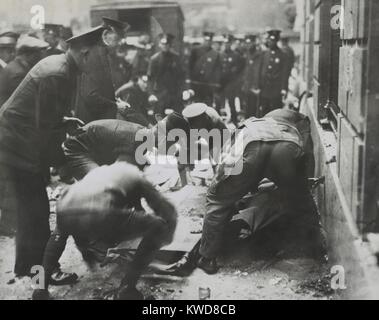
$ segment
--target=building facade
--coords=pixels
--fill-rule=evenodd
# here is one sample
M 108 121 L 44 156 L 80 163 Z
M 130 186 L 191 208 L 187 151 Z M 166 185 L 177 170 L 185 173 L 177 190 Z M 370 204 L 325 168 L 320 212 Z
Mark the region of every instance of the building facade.
M 346 289 L 340 292 L 342 296 L 361 298 L 379 298 L 379 271 L 368 235 L 378 233 L 379 167 L 379 59 L 379 2 L 375 0 L 298 0 L 297 4 L 298 16 L 297 27 L 301 34 L 302 50 L 300 62 L 304 93 L 300 109 L 311 118 L 315 143 L 316 163 L 316 176 L 325 176 L 325 184 L 318 188 L 316 196 L 322 219 L 328 235 L 332 264 L 341 266 L 346 273 Z

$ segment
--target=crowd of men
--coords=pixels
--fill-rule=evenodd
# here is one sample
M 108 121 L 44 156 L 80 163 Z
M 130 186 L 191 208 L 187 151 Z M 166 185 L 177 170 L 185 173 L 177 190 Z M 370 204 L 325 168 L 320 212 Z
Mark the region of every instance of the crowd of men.
M 78 275 L 62 272 L 58 264 L 68 236 L 72 236 L 85 261 L 91 265 L 95 259 L 89 248 L 100 241 L 110 248 L 127 239 L 143 236 L 142 240 L 117 293 L 119 299 L 143 298 L 136 288 L 139 277 L 162 246 L 172 241 L 178 217 L 175 207 L 146 180 L 140 170 L 147 164 L 136 161 L 136 152 L 143 142 L 136 137 L 142 135 L 157 148 L 162 144 L 162 133 L 168 150 L 171 145 L 178 144 L 182 149 L 191 148 L 187 141 L 168 139 L 169 130 L 180 129 L 189 137 L 190 130 L 228 130 L 219 113 L 229 104 L 232 122 L 242 130 L 223 140 L 220 147 L 221 159 L 214 168 L 215 176 L 207 195 L 207 211 L 201 244 L 190 263 L 211 274 L 218 271 L 216 259 L 222 245 L 223 231 L 232 217 L 234 204 L 248 193 L 253 192 L 264 178 L 268 178 L 283 190 L 284 198 L 290 203 L 295 220 L 295 213 L 308 217 L 304 233 L 315 238 L 318 250 L 322 242 L 317 214 L 307 183 L 307 177 L 312 175 L 314 163 L 309 121 L 306 117 L 294 111 L 283 109 L 283 98 L 287 95 L 289 75 L 294 64 L 294 54 L 286 42 L 279 48 L 280 30 L 269 30 L 262 44 L 256 35 L 248 35 L 242 39 L 229 35 L 216 42 L 213 33 L 204 32 L 204 43 L 192 46 L 187 61 L 173 50 L 174 36 L 163 33 L 159 39 L 159 47 L 154 54 L 148 40 L 143 36 L 132 64 L 126 61 L 125 47 L 128 25 L 124 22 L 103 18 L 103 24 L 74 37 L 68 28 L 52 24 L 46 25 L 43 39 L 32 33 L 20 35 L 11 31 L 0 34 L 0 183 L 1 235 L 16 235 L 16 255 L 14 272 L 17 277 L 29 276 L 33 266 L 42 265 L 46 273 L 44 288 L 35 290 L 33 299 L 48 299 L 48 285 L 61 285 L 75 282 Z M 75 179 L 76 183 L 65 189 L 57 206 L 56 230 L 50 234 L 49 217 L 50 211 L 46 188 L 52 166 Z M 226 168 L 229 163 L 243 163 L 241 172 L 228 172 Z M 246 120 L 241 125 L 236 109 L 238 97 Z M 155 214 L 147 214 L 141 204 L 142 197 Z M 232 152 L 233 146 L 242 141 L 244 147 Z M 189 266 L 178 263 L 175 273 Z

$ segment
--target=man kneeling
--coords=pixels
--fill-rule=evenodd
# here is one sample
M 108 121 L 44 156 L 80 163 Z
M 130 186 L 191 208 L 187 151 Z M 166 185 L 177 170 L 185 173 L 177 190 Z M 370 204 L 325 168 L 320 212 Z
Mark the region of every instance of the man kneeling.
M 90 241 L 101 241 L 107 243 L 111 247 L 127 240 L 143 237 L 132 262 L 128 267 L 117 294 L 117 299 L 126 300 L 143 299 L 142 295 L 136 290 L 136 285 L 142 273 L 152 261 L 157 251 L 163 246 L 171 242 L 175 231 L 177 220 L 177 212 L 173 205 L 167 200 L 147 181 L 143 178 L 142 174 L 136 167 L 126 163 L 119 162 L 109 166 L 104 166 L 94 169 L 82 180 L 65 191 L 57 205 L 57 226 L 49 241 L 45 251 L 43 265 L 45 272 L 45 279 L 49 279 L 64 250 L 68 236 L 72 235 L 86 262 L 91 262 L 91 257 L 87 248 Z M 144 212 L 135 210 L 134 203 L 143 197 L 155 214 L 148 214 Z M 45 289 L 36 289 L 33 294 L 33 299 L 49 299 L 48 280 L 46 280 Z

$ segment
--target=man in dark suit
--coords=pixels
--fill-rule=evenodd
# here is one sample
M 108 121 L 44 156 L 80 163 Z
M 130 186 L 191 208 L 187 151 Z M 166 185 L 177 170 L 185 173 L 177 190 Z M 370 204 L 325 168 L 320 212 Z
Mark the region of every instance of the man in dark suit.
M 30 70 L 43 56 L 44 50 L 48 47 L 48 43 L 33 37 L 24 36 L 18 40 L 16 48 L 17 53 L 16 58 L 7 65 L 0 74 L 0 108 L 15 90 Z
M 195 100 L 198 102 L 203 102 L 209 106 L 213 106 L 216 92 L 220 90 L 221 86 L 222 61 L 220 53 L 214 50 L 212 46 L 213 42 L 214 33 L 208 32 L 204 32 L 204 42 L 202 46 L 196 47 L 192 50 L 189 63 L 190 77 L 189 81 L 193 90 L 195 91 Z
M 158 99 L 158 109 L 154 113 L 164 116 L 166 109 L 171 109 L 180 113 L 180 110 L 182 103 L 181 97 L 184 83 L 184 78 L 185 74 L 180 57 L 177 53 L 173 51 L 172 46 L 174 40 L 174 36 L 170 34 L 165 34 L 160 36 L 160 51 L 151 57 L 148 72 L 151 93 L 155 95 Z
M 282 50 L 278 46 L 278 42 L 280 39 L 281 30 L 269 30 L 267 36 L 266 45 L 268 49 L 263 52 L 260 60 L 259 71 L 255 84 L 254 93 L 260 96 L 260 105 L 259 116 L 263 116 L 271 111 L 281 108 L 283 104 L 283 97 L 287 96 L 288 88 L 288 65 L 286 57 Z

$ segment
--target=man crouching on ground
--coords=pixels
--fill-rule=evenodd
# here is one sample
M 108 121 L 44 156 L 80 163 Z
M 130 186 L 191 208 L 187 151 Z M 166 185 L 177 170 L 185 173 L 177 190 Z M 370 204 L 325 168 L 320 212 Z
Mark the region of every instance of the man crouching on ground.
M 57 205 L 57 226 L 49 241 L 45 251 L 43 265 L 45 272 L 45 279 L 50 279 L 49 275 L 55 268 L 64 250 L 68 236 L 72 235 L 83 256 L 84 260 L 88 262 L 90 258 L 86 246 L 90 240 L 106 242 L 111 247 L 125 241 L 144 236 L 137 250 L 132 263 L 127 267 L 126 274 L 120 285 L 116 298 L 122 300 L 132 300 L 143 299 L 142 294 L 137 291 L 136 285 L 142 273 L 151 262 L 160 248 L 172 241 L 177 222 L 177 212 L 173 205 L 167 200 L 147 181 L 143 178 L 142 174 L 136 167 L 126 163 L 119 162 L 108 166 L 104 166 L 94 169 L 82 180 L 65 191 Z M 136 211 L 132 204 L 143 197 L 155 214 L 148 214 L 142 211 Z M 49 299 L 48 280 L 46 280 L 45 289 L 36 289 L 33 294 L 33 300 Z

